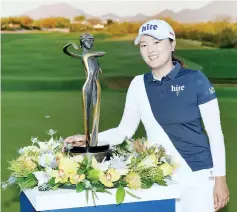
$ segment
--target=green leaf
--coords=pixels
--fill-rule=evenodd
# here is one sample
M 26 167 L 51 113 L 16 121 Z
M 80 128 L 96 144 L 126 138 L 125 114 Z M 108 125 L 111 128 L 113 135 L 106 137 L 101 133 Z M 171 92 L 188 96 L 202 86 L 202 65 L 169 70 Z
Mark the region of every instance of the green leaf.
M 78 193 L 83 191 L 85 189 L 85 185 L 82 183 L 78 183 L 76 186 L 76 192 L 78 192 Z
M 25 177 L 17 177 L 16 180 L 17 185 L 18 183 L 22 183 L 22 182 L 26 181 L 27 178 Z
M 20 189 L 31 189 L 35 187 L 38 183 L 38 181 L 33 174 L 31 174 L 27 176 L 24 181 L 23 181 L 17 184 L 22 188 Z
M 99 180 L 99 176 L 100 172 L 101 171 L 93 169 L 89 171 L 88 174 L 88 179 L 91 180 L 95 181 Z
M 141 198 L 137 196 L 128 190 L 125 191 L 131 196 L 137 199 L 141 199 Z
M 167 183 L 163 180 L 159 180 L 155 182 L 158 183 L 156 184 L 163 186 L 167 186 Z
M 101 184 L 96 184 L 92 186 L 96 189 L 97 192 L 104 192 L 105 190 L 104 186 Z
M 55 185 L 50 187 L 51 190 L 57 190 L 60 186 L 60 184 L 55 184 Z
M 56 183 L 55 182 L 55 178 L 51 178 L 48 182 L 49 185 L 53 187 Z
M 122 203 L 124 201 L 125 195 L 126 194 L 125 191 L 124 187 L 120 186 L 117 188 L 116 195 L 116 201 L 117 205 Z
M 154 178 L 154 182 L 161 181 L 163 177 L 163 175 L 156 175 Z
M 154 184 L 153 183 L 152 181 L 143 179 L 142 181 L 141 188 L 143 189 L 147 189 L 152 188 L 150 187 Z
M 112 195 L 112 193 L 110 191 L 106 190 L 104 190 L 104 194 L 105 193 Z
M 89 190 L 86 190 L 85 193 L 87 203 L 88 205 L 89 197 Z
M 85 170 L 79 169 L 77 171 L 78 176 L 79 175 L 81 175 L 85 173 Z

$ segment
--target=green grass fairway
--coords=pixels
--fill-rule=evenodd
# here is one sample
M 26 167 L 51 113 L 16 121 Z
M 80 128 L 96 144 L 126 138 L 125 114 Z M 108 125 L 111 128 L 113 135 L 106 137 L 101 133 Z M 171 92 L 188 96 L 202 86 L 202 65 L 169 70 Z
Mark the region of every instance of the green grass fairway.
M 77 89 L 81 87 L 84 82 L 85 74 L 79 59 L 69 57 L 62 52 L 62 47 L 70 41 L 74 41 L 78 43 L 78 38 L 80 34 L 51 33 L 47 34 L 2 34 L 2 90 L 36 90 L 49 89 L 53 90 L 66 89 Z M 128 37 L 119 37 L 115 39 L 111 37 L 99 34 L 95 36 L 95 45 L 94 49 L 100 51 L 105 51 L 106 55 L 99 59 L 103 73 L 101 76 L 102 79 L 114 76 L 126 77 L 127 76 L 132 76 L 149 71 L 149 70 L 142 60 L 139 51 L 139 47 L 133 45 L 132 34 Z M 237 67 L 237 50 L 226 50 L 212 49 L 201 46 L 199 42 L 184 40 L 177 40 L 177 56 L 180 56 L 187 64 L 191 69 L 200 69 L 211 78 L 233 78 L 237 79 L 237 72 L 235 67 Z

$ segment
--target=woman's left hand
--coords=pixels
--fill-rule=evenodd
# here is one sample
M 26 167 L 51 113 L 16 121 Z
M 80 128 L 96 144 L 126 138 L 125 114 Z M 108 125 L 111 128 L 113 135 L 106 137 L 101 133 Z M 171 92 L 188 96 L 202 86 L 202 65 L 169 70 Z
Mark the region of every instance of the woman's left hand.
M 226 181 L 226 177 L 224 176 L 218 176 L 220 177 L 215 177 L 214 195 L 214 201 L 215 211 L 217 211 L 222 208 L 228 203 L 229 199 L 229 190 Z

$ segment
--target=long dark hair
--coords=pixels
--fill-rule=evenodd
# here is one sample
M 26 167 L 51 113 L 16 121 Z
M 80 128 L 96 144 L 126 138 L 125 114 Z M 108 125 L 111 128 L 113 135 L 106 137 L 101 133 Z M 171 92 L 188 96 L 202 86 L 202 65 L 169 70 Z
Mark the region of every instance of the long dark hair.
M 175 52 L 173 50 L 172 52 L 172 61 L 176 61 L 179 62 L 182 68 L 186 68 L 187 66 L 183 61 L 179 59 L 175 56 Z M 174 42 L 172 41 L 174 40 L 170 39 L 169 38 L 170 42 Z

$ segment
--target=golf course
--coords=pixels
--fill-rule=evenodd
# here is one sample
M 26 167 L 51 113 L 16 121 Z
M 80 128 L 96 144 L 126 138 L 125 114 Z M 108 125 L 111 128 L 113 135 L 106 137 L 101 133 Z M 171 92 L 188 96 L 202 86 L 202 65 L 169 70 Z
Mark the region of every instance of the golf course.
M 8 163 L 18 156 L 17 150 L 24 146 L 31 145 L 31 137 L 35 136 L 40 140 L 50 139 L 45 133 L 50 129 L 58 130 L 56 136 L 65 138 L 71 135 L 83 133 L 82 95 L 81 90 L 86 78 L 81 61 L 63 54 L 62 47 L 72 41 L 79 45 L 79 33 L 55 33 L 20 33 L 2 34 L 2 70 L 1 77 L 2 88 L 1 115 L 2 119 L 1 132 L 1 181 L 5 181 L 9 178 Z M 221 114 L 221 121 L 225 140 L 227 163 L 227 180 L 230 191 L 230 202 L 221 212 L 237 212 L 237 183 L 235 173 L 237 157 L 237 49 L 221 49 L 204 46 L 199 42 L 189 40 L 177 39 L 176 56 L 185 62 L 188 68 L 202 70 L 214 85 L 218 98 Z M 140 56 L 139 47 L 133 45 L 134 34 L 115 36 L 97 33 L 93 34 L 95 38 L 94 50 L 106 52 L 105 56 L 98 59 L 103 72 L 100 76 L 102 91 L 100 122 L 100 131 L 116 127 L 119 123 L 123 113 L 127 89 L 134 76 L 150 71 Z M 19 188 L 12 186 L 2 191 L 2 212 L 19 212 Z M 141 123 L 133 138 L 146 136 L 145 131 Z M 70 51 L 80 54 L 82 52 L 71 48 Z

